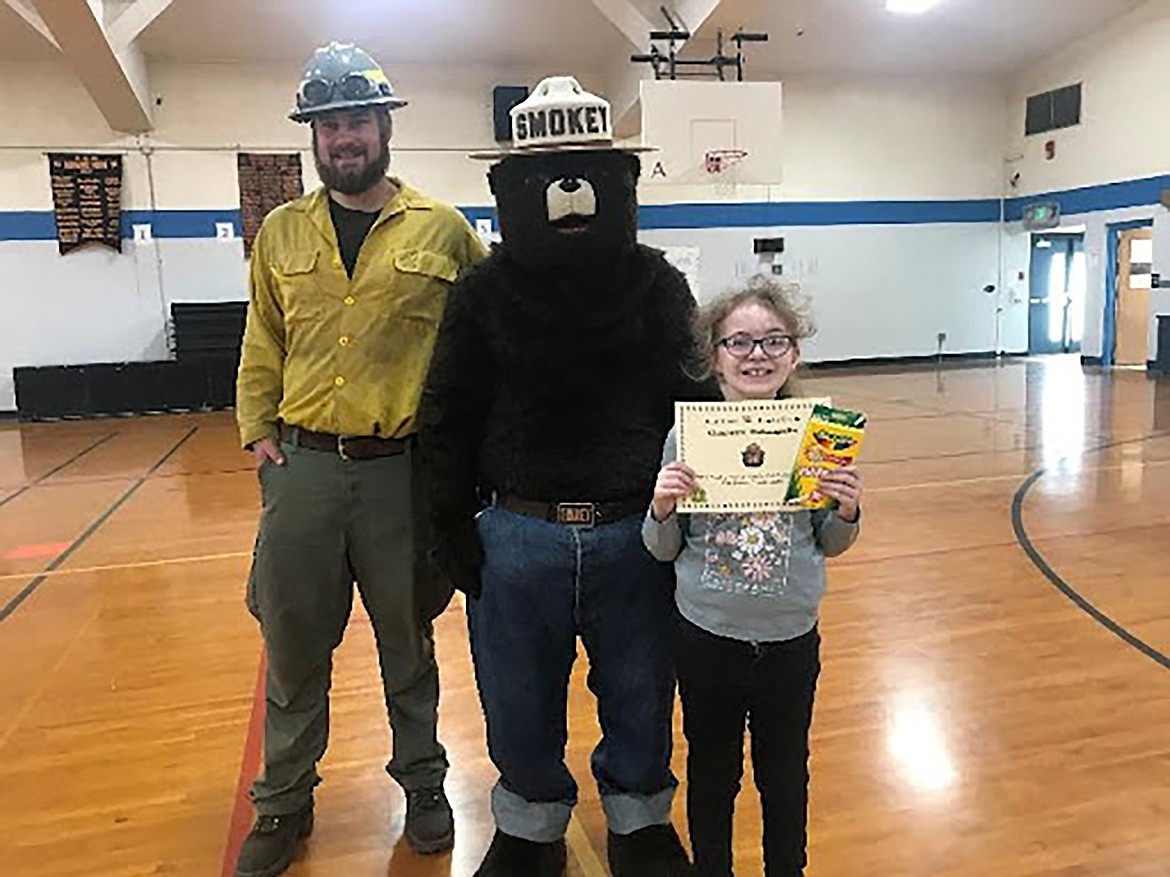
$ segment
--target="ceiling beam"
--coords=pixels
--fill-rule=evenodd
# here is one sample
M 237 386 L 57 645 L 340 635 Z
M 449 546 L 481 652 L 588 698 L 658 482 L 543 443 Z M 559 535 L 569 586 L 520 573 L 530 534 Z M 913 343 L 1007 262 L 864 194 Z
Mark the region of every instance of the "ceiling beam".
M 60 49 L 59 45 L 40 15 L 28 5 L 28 0 L 3 0 L 7 5 L 28 24 L 36 30 L 50 43 L 56 48 Z
M 173 0 L 136 0 L 132 4 L 126 7 L 115 17 L 107 23 L 107 34 L 110 42 L 116 49 L 128 46 L 154 21 L 172 4 Z
M 657 28 L 628 0 L 591 0 L 602 13 L 625 37 L 628 44 L 608 66 L 607 79 L 607 96 L 610 102 L 615 135 L 623 138 L 635 136 L 640 128 L 640 118 L 631 124 L 632 117 L 640 117 L 639 95 L 640 91 L 639 81 L 647 75 L 642 65 L 634 65 L 629 58 L 631 48 L 644 53 L 650 46 L 650 32 Z
M 89 0 L 88 4 L 76 0 L 32 0 L 33 5 L 61 49 L 64 58 L 93 99 L 112 130 L 131 133 L 143 133 L 153 127 L 145 58 L 135 44 L 116 46 L 110 40 L 103 25 L 103 5 L 101 0 Z
M 671 11 L 675 18 L 694 35 L 706 24 L 723 0 L 676 0 Z
M 655 29 L 653 23 L 648 19 L 628 0 L 591 0 L 594 4 L 605 16 L 627 39 L 632 45 L 640 49 L 649 47 L 649 32 Z
M 641 129 L 641 109 L 640 100 L 641 82 L 651 77 L 652 73 L 648 65 L 632 63 L 629 59 L 630 51 L 624 51 L 609 66 L 607 78 L 609 99 L 612 106 L 615 134 L 623 138 L 634 137 Z M 649 34 L 651 30 L 666 30 L 669 26 L 665 20 L 655 26 L 628 0 L 592 0 L 595 4 L 624 35 L 637 53 L 645 52 L 650 43 Z M 672 15 L 694 38 L 709 21 L 723 0 L 675 0 L 670 9 Z M 676 51 L 681 50 L 689 40 L 676 43 Z

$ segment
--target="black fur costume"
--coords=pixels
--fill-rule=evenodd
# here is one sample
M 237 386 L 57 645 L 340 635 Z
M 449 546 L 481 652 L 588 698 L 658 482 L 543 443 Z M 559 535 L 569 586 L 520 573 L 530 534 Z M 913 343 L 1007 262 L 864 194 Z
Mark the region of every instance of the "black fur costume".
M 475 597 L 479 589 L 480 546 L 472 518 L 494 492 L 549 502 L 595 502 L 643 497 L 648 505 L 676 399 L 706 397 L 685 374 L 692 348 L 690 324 L 695 304 L 683 276 L 656 250 L 637 244 L 636 157 L 614 150 L 582 150 L 506 157 L 488 175 L 497 201 L 503 243 L 458 282 L 451 293 L 421 406 L 420 444 L 431 485 L 430 497 L 438 541 L 438 560 L 456 586 Z M 582 185 L 592 186 L 596 215 L 549 222 L 550 191 L 558 186 L 569 192 Z

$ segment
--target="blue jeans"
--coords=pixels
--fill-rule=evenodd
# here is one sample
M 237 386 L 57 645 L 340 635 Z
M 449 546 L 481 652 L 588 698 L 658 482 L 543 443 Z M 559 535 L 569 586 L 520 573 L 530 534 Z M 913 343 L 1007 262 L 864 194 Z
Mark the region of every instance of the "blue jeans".
M 641 515 L 589 529 L 571 528 L 492 507 L 481 514 L 478 524 L 484 551 L 482 596 L 468 602 L 469 631 L 478 687 L 486 719 L 489 753 L 501 776 L 491 796 L 496 825 L 504 834 L 546 844 L 564 836 L 578 788 L 564 761 L 568 688 L 579 635 L 591 661 L 587 685 L 597 698 L 602 736 L 591 762 L 611 831 L 626 835 L 648 826 L 668 823 L 676 782 L 670 768 L 675 677 L 671 657 L 672 567 L 655 561 L 641 545 Z

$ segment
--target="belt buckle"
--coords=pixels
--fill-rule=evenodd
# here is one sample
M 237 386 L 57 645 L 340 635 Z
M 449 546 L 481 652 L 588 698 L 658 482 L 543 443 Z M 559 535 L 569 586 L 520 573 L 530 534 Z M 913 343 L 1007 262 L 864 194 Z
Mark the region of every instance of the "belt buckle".
M 343 461 L 350 461 L 351 459 L 345 448 L 346 436 L 338 435 L 337 438 L 337 449 L 339 457 Z
M 596 520 L 596 507 L 594 503 L 557 503 L 557 523 L 564 525 L 585 528 L 591 528 L 595 526 Z

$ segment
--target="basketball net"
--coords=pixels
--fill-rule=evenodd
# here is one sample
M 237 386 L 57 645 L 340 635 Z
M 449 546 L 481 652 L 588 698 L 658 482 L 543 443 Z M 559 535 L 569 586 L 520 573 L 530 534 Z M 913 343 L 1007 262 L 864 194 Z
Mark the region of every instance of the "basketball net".
M 705 155 L 704 168 L 709 180 L 713 185 L 716 195 L 727 196 L 735 194 L 739 179 L 738 166 L 748 155 L 747 150 L 737 149 L 708 150 Z

